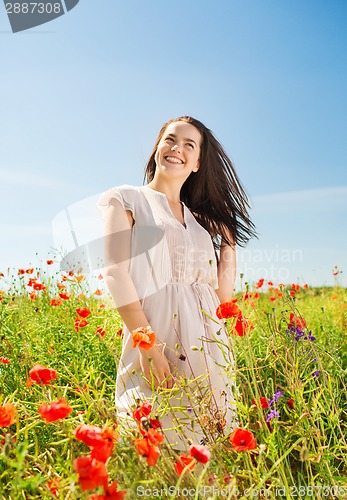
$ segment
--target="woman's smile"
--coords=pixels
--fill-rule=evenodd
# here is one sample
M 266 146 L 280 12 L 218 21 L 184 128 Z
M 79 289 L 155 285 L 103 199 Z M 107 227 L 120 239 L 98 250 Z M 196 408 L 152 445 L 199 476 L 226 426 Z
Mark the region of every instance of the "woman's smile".
M 164 157 L 165 159 L 168 163 L 182 164 L 185 162 L 179 158 L 175 156 L 169 155 L 171 156 L 166 156 Z

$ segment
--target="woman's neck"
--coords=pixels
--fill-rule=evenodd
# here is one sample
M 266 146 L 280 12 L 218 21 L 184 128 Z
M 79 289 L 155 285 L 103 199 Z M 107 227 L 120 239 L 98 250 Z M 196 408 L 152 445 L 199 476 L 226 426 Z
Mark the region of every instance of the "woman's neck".
M 173 186 L 171 183 L 169 186 L 165 184 L 151 181 L 151 182 L 147 184 L 147 187 L 160 192 L 166 195 L 167 198 L 169 203 L 174 204 L 179 204 L 181 203 L 180 198 L 180 194 L 181 186 Z

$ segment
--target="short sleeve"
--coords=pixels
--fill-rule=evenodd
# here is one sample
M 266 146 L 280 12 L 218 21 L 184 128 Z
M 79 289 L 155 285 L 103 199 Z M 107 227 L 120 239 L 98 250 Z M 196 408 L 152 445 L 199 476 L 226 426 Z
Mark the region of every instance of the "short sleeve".
M 114 187 L 104 192 L 100 197 L 97 203 L 97 207 L 102 218 L 105 220 L 107 211 L 113 199 L 118 200 L 121 204 L 124 210 L 129 210 L 133 213 L 133 218 L 136 219 L 134 197 L 134 192 L 133 194 L 134 186 L 124 185 L 122 186 Z

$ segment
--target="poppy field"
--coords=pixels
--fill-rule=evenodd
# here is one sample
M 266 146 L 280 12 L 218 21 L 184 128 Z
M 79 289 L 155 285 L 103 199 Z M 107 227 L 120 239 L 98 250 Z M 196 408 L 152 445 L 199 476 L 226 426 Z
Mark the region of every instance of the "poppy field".
M 104 285 L 101 274 L 90 281 L 80 274 L 56 272 L 53 260 L 47 260 L 44 268 L 19 269 L 13 273 L 0 273 L 0 499 L 85 499 L 89 500 L 151 498 L 235 499 L 248 498 L 347 498 L 347 398 L 346 375 L 347 291 L 339 286 L 313 289 L 306 284 L 279 284 L 260 280 L 255 284 L 243 284 L 243 291 L 218 307 L 216 314 L 226 325 L 229 333 L 227 349 L 231 352 L 235 363 L 232 371 L 226 363 L 225 370 L 234 384 L 238 422 L 235 429 L 227 432 L 223 418 L 205 423 L 212 426 L 215 438 L 202 443 L 187 442 L 186 452 L 174 451 L 165 437 L 153 400 L 138 401 L 130 416 L 133 426 L 118 422 L 114 402 L 115 381 L 122 344 L 122 321 Z M 155 341 L 156 332 L 139 327 L 133 334 L 133 348 L 148 349 Z

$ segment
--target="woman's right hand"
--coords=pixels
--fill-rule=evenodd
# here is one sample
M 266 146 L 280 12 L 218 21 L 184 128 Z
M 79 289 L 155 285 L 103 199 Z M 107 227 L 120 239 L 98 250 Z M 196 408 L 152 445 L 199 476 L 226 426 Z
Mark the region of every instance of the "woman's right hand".
M 139 359 L 142 372 L 147 380 L 150 387 L 152 386 L 152 380 L 156 388 L 162 387 L 163 388 L 171 389 L 173 385 L 173 380 L 168 361 L 163 351 L 164 351 L 165 346 L 161 347 L 155 345 L 149 350 L 140 349 Z

